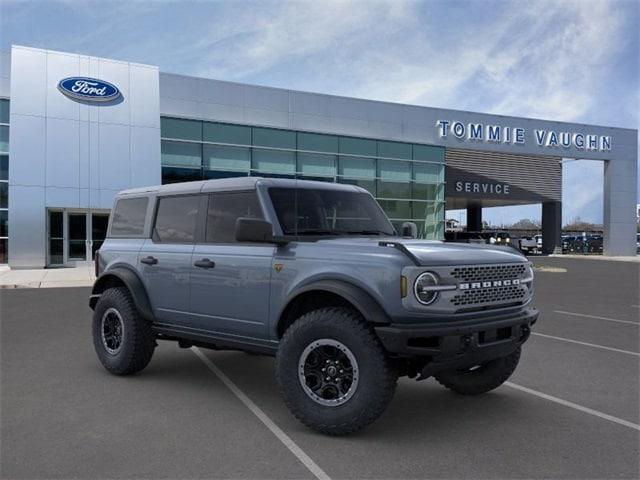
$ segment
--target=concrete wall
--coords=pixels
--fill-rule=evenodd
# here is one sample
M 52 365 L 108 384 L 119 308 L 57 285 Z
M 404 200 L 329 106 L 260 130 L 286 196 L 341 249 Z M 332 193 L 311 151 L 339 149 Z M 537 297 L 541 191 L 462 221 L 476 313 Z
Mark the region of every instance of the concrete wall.
M 110 209 L 115 192 L 126 188 L 160 183 L 160 127 L 158 69 L 154 67 L 93 57 L 14 46 L 11 53 L 10 153 L 9 170 L 9 219 L 10 227 L 9 262 L 12 267 L 43 267 L 46 261 L 46 211 L 48 207 L 92 209 Z M 73 100 L 63 95 L 57 88 L 58 81 L 69 76 L 84 76 L 98 78 L 116 85 L 122 91 L 122 101 L 114 104 L 92 104 Z
M 636 237 L 637 227 L 636 212 L 638 167 L 637 140 L 628 146 L 627 153 L 605 163 L 604 174 L 604 242 L 603 247 L 605 255 L 616 255 L 631 256 L 636 255 Z

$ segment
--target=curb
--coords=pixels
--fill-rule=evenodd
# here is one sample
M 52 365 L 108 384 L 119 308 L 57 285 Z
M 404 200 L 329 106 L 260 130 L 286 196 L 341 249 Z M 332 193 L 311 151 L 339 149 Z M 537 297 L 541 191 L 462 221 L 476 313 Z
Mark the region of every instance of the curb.
M 57 282 L 53 281 L 45 282 L 30 282 L 15 284 L 0 284 L 0 289 L 8 290 L 15 289 L 26 289 L 33 288 L 31 289 L 48 288 L 64 288 L 87 287 L 91 287 L 94 283 L 91 281 L 68 282 L 62 281 Z

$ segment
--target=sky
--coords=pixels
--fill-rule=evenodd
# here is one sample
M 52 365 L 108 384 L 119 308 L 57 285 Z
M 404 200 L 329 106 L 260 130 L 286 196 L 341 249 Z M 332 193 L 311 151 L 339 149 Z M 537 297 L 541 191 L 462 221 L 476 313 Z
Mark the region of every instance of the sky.
M 639 127 L 640 89 L 639 85 L 640 1 L 632 0 L 539 1 L 535 0 L 489 1 L 250 1 L 85 1 L 22 1 L 0 0 L 0 48 L 8 51 L 13 44 L 51 49 L 157 65 L 162 71 L 299 90 L 445 108 L 631 128 Z M 563 222 L 577 218 L 602 223 L 603 164 L 591 161 L 571 161 L 563 164 Z M 541 219 L 541 206 L 529 206 L 484 209 L 484 218 L 494 224 L 509 223 L 524 218 Z M 458 212 L 448 212 L 449 217 L 458 218 Z

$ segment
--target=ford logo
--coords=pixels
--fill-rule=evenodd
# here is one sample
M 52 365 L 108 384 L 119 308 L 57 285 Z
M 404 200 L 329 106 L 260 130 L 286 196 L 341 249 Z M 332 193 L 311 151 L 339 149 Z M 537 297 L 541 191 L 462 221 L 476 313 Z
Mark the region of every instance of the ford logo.
M 114 100 L 121 96 L 120 90 L 114 85 L 108 82 L 94 78 L 82 77 L 69 77 L 61 80 L 58 84 L 58 89 L 65 95 L 71 98 L 93 102 L 106 102 Z

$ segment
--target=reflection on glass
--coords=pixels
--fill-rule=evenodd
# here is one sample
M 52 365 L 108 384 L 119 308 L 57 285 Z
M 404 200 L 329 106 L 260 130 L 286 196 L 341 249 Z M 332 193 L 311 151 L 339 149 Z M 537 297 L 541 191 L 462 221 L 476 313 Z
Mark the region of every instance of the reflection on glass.
M 251 153 L 249 148 L 214 145 L 204 145 L 203 156 L 204 160 L 203 164 L 205 168 L 228 170 L 249 171 L 251 162 Z
M 201 152 L 202 146 L 201 144 L 193 143 L 175 142 L 163 140 L 161 144 L 161 161 L 162 165 L 181 166 L 190 166 L 197 167 L 201 166 Z
M 296 155 L 295 152 L 276 150 L 254 149 L 253 154 L 253 162 L 252 169 L 267 173 L 288 174 L 292 175 L 295 174 Z

